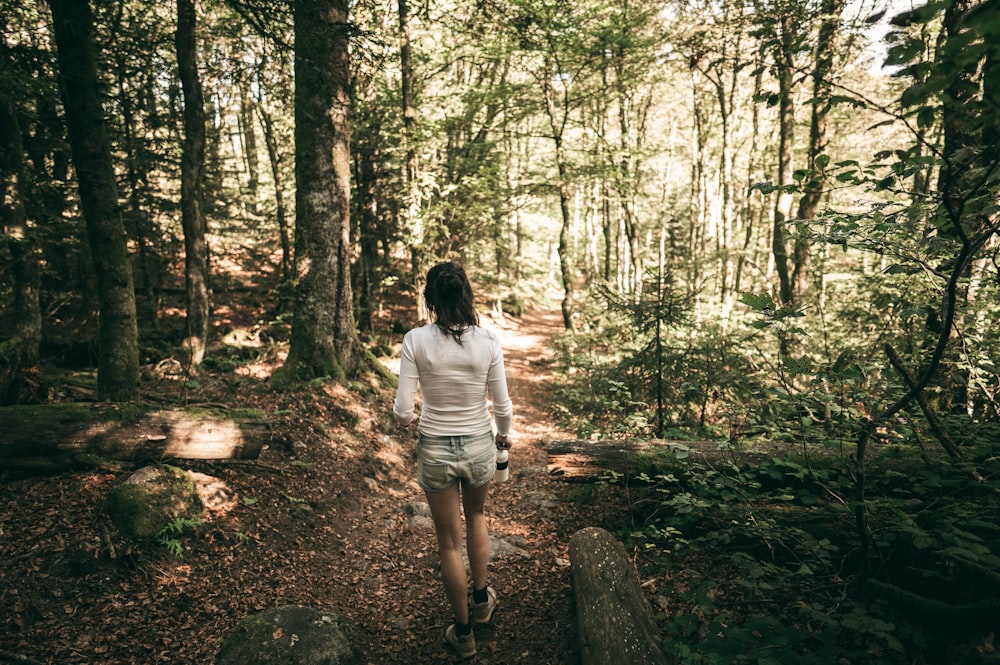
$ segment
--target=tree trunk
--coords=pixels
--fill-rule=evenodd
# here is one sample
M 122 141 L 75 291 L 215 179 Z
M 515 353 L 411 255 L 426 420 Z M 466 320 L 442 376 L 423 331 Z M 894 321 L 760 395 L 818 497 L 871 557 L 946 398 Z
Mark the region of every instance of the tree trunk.
M 429 312 L 423 296 L 429 260 L 425 237 L 426 229 L 420 211 L 420 191 L 418 181 L 418 162 L 416 144 L 417 109 L 415 103 L 409 6 L 407 0 L 398 0 L 398 13 L 400 33 L 400 89 L 404 131 L 405 151 L 405 162 L 402 175 L 404 199 L 401 207 L 403 228 L 411 234 L 409 244 L 411 259 L 412 282 L 417 295 L 417 318 L 421 321 L 429 320 Z
M 360 345 L 354 319 L 350 269 L 350 155 L 349 2 L 345 0 L 300 0 L 295 3 L 295 117 L 296 175 L 296 260 L 298 279 L 290 350 L 283 371 L 291 374 L 291 378 L 306 379 L 323 376 L 343 377 L 357 370 L 360 357 Z
M 793 272 L 792 276 L 793 298 L 800 303 L 809 291 L 809 257 L 810 251 L 806 233 L 806 223 L 816 218 L 821 198 L 824 192 L 824 165 L 816 160 L 826 152 L 827 142 L 828 115 L 831 108 L 832 74 L 837 35 L 840 24 L 840 16 L 844 6 L 844 0 L 823 0 L 822 11 L 823 15 L 815 48 L 815 63 L 813 73 L 813 98 L 811 102 L 810 135 L 807 162 L 810 180 L 800 200 L 797 217 L 800 231 L 793 247 Z
M 273 442 L 270 427 L 267 422 L 230 420 L 226 418 L 173 410 L 148 413 L 137 419 L 127 419 L 114 409 L 76 404 L 0 408 L 0 429 L 4 434 L 0 446 L 0 470 L 56 471 L 93 464 L 93 455 L 107 460 L 134 462 L 147 460 L 184 459 L 256 459 L 265 445 Z
M 623 547 L 608 531 L 595 527 L 588 527 L 574 533 L 569 543 L 569 548 L 578 627 L 580 639 L 580 665 L 666 665 L 668 662 L 660 647 L 651 607 L 637 579 L 636 572 Z
M 564 296 L 561 307 L 564 326 L 567 331 L 575 331 L 574 316 L 575 305 L 574 296 L 574 275 L 570 244 L 572 220 L 570 209 L 571 194 L 569 189 L 568 170 L 562 147 L 565 121 L 566 107 L 562 108 L 562 120 L 558 119 L 561 112 L 557 110 L 554 96 L 555 92 L 550 80 L 546 78 L 542 82 L 543 95 L 555 149 L 555 159 L 559 177 L 558 190 L 561 218 L 561 227 L 559 236 L 558 253 Z
M 37 366 L 42 333 L 41 314 L 39 295 L 41 277 L 33 234 L 28 222 L 24 204 L 25 190 L 24 154 L 16 105 L 0 92 L 0 229 L 10 251 L 12 262 L 10 271 L 13 293 L 13 306 L 10 312 L 14 330 L 0 329 L 0 334 L 10 333 L 10 344 L 0 356 L 0 404 L 17 403 L 21 394 L 28 385 L 24 380 L 26 372 Z
M 793 182 L 793 163 L 795 122 L 793 94 L 794 78 L 794 67 L 793 56 L 794 40 L 792 24 L 795 17 L 783 15 L 780 21 L 779 45 L 776 54 L 779 91 L 779 152 L 778 187 L 790 186 Z M 776 201 L 773 224 L 772 250 L 779 282 L 779 295 L 781 304 L 793 302 L 794 293 L 789 270 L 786 240 L 786 224 L 791 217 L 792 193 L 779 190 Z
M 99 399 L 126 401 L 135 397 L 139 381 L 138 338 L 133 280 L 124 227 L 119 207 L 116 179 L 99 96 L 90 7 L 87 0 L 50 0 L 62 87 L 68 135 L 79 186 L 80 204 L 85 219 L 96 279 L 100 306 L 98 386 Z
M 148 182 L 149 175 L 145 157 L 140 157 L 139 144 L 136 134 L 135 103 L 127 88 L 129 80 L 129 54 L 122 49 L 116 49 L 114 53 L 119 105 L 121 110 L 122 137 L 127 171 L 126 181 L 128 185 L 128 212 L 126 226 L 135 243 L 137 254 L 137 267 L 138 273 L 135 277 L 137 290 L 145 294 L 145 314 L 155 333 L 161 333 L 158 302 L 155 290 L 161 283 L 158 271 L 154 273 L 153 265 L 149 253 L 149 232 L 152 227 L 148 212 L 142 207 L 142 183 Z M 122 2 L 116 13 L 112 33 L 120 33 L 125 6 Z
M 178 18 L 176 36 L 176 50 L 184 100 L 184 129 L 185 133 L 181 166 L 182 227 L 184 231 L 185 251 L 186 303 L 187 307 L 186 336 L 183 345 L 188 355 L 189 371 L 196 374 L 202 363 L 208 343 L 210 308 L 208 251 L 206 241 L 206 224 L 204 215 L 202 182 L 205 156 L 205 127 L 204 104 L 201 82 L 197 67 L 196 28 L 196 16 L 194 0 L 177 0 Z
M 257 137 L 254 108 L 256 104 L 247 81 L 242 80 L 239 87 L 240 97 L 240 124 L 243 141 L 245 166 L 247 170 L 247 190 L 245 199 L 248 214 L 255 218 L 260 215 L 259 168 Z
M 259 102 L 256 107 L 260 117 L 264 135 L 275 192 L 275 211 L 279 232 L 279 240 L 281 248 L 281 281 L 289 284 L 294 278 L 295 273 L 294 258 L 292 249 L 291 230 L 288 224 L 282 173 L 281 168 L 282 158 L 278 146 L 278 141 L 270 112 L 264 109 Z M 279 307 L 280 312 L 287 310 L 283 302 Z
M 686 450 L 685 446 L 666 441 L 614 440 L 593 441 L 589 440 L 555 440 L 546 445 L 549 473 L 569 482 L 588 482 L 612 472 L 625 476 L 637 474 L 641 471 L 641 455 L 659 451 L 676 450 Z

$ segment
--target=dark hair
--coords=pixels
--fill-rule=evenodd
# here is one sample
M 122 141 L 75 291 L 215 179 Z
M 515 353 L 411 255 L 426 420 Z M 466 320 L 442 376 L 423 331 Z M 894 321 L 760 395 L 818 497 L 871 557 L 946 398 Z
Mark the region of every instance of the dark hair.
M 465 272 L 462 267 L 452 262 L 441 262 L 428 271 L 424 297 L 429 310 L 435 316 L 435 324 L 445 333 L 451 335 L 460 345 L 462 335 L 468 327 L 479 323 L 478 315 L 475 310 L 472 288 Z

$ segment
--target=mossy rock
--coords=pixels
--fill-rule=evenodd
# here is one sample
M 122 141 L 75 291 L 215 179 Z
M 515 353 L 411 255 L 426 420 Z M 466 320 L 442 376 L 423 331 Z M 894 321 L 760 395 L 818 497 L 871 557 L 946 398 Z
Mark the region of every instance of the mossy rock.
M 167 465 L 145 467 L 137 471 L 110 492 L 106 504 L 106 511 L 124 536 L 137 540 L 153 540 L 164 528 L 178 519 L 200 519 L 204 517 L 205 509 L 192 478 L 182 469 Z
M 319 609 L 300 606 L 283 606 L 244 618 L 225 639 L 218 653 L 216 661 L 217 665 L 360 665 L 361 661 L 341 627 L 341 619 L 333 613 Z

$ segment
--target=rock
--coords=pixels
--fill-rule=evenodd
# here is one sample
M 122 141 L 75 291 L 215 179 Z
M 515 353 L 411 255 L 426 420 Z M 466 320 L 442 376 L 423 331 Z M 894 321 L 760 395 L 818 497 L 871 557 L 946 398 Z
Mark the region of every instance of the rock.
M 525 549 L 507 541 L 490 536 L 490 541 L 489 545 L 490 553 L 490 561 L 501 556 L 514 556 L 526 559 L 531 557 L 530 553 Z
M 424 531 L 425 530 L 434 530 L 434 525 L 433 520 L 430 516 L 422 515 L 415 515 L 407 518 L 406 528 L 410 530 Z
M 413 502 L 402 505 L 400 511 L 411 516 L 430 516 L 431 514 L 429 504 L 425 502 Z
M 501 557 L 519 557 L 525 559 L 531 558 L 531 554 L 525 549 L 495 536 L 490 533 L 488 543 L 488 560 L 491 561 Z M 466 547 L 463 545 L 462 557 L 468 568 L 469 565 L 468 556 Z M 515 537 L 509 540 L 514 540 Z
M 361 660 L 340 625 L 340 618 L 333 613 L 315 608 L 299 606 L 283 606 L 244 618 L 225 639 L 216 658 L 217 665 L 361 665 Z
M 196 489 L 206 510 L 216 516 L 225 515 L 237 506 L 237 498 L 235 493 L 225 482 L 218 478 L 200 472 L 188 471 L 189 475 L 195 484 Z
M 123 536 L 137 540 L 152 540 L 166 527 L 179 519 L 196 520 L 205 518 L 205 508 L 194 481 L 188 473 L 181 469 L 167 465 L 145 467 L 135 472 L 123 483 L 112 489 L 108 496 L 105 509 Z
M 411 624 L 410 620 L 404 616 L 397 616 L 389 621 L 391 626 L 400 631 L 405 631 L 409 629 Z

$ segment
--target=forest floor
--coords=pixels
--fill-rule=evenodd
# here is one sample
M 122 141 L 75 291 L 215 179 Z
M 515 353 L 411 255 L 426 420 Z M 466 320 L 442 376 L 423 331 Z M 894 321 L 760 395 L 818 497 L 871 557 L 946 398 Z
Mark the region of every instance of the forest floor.
M 451 618 L 440 580 L 434 531 L 414 508 L 425 500 L 414 479 L 415 431 L 396 428 L 391 421 L 392 391 L 373 386 L 314 385 L 283 393 L 265 388 L 265 367 L 256 372 L 200 376 L 197 386 L 152 375 L 142 392 L 159 400 L 208 403 L 263 410 L 272 424 L 275 439 L 258 460 L 244 463 L 184 462 L 181 466 L 221 478 L 236 494 L 236 507 L 184 536 L 181 559 L 156 546 L 139 547 L 120 539 L 101 507 L 109 491 L 136 469 L 136 464 L 45 476 L 0 478 L 0 662 L 79 664 L 212 663 L 224 637 L 244 616 L 282 605 L 305 605 L 337 612 L 366 664 L 379 665 L 453 662 L 442 635 Z M 558 312 L 543 309 L 488 324 L 501 330 L 515 415 L 510 481 L 494 484 L 488 507 L 489 530 L 495 538 L 490 580 L 501 596 L 494 624 L 477 630 L 478 663 L 556 665 L 578 662 L 567 541 L 583 526 L 621 523 L 614 501 L 594 500 L 594 490 L 560 481 L 547 472 L 546 441 L 573 437 L 552 416 L 553 341 L 562 331 Z

